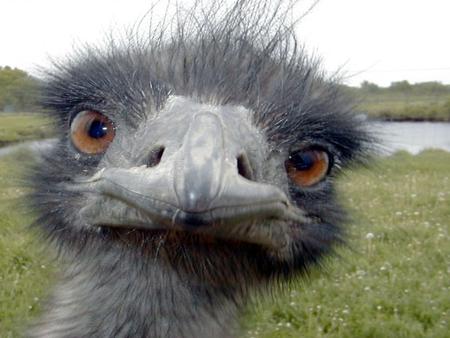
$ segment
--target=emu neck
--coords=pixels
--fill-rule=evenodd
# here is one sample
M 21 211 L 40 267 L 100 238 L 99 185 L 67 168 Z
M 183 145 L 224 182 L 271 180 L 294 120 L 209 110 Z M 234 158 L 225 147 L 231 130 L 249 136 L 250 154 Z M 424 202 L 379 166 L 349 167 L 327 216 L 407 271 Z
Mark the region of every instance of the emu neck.
M 68 265 L 65 277 L 57 289 L 52 303 L 43 324 L 32 331 L 32 335 L 42 337 L 72 337 L 76 336 L 129 337 L 231 337 L 235 326 L 236 306 L 233 288 L 212 285 L 182 273 L 161 258 L 143 259 L 142 253 L 134 252 L 103 252 L 94 259 L 88 254 L 82 254 L 76 263 Z

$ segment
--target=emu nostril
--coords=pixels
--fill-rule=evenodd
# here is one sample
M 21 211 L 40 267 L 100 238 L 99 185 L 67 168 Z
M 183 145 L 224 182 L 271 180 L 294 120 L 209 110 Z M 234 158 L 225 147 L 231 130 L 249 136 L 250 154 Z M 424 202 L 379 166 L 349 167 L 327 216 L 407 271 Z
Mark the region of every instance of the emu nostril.
M 164 152 L 165 148 L 161 146 L 159 147 L 157 147 L 152 150 L 149 155 L 146 163 L 147 167 L 153 167 L 157 166 L 160 162 Z
M 250 163 L 246 155 L 245 154 L 241 154 L 237 159 L 237 167 L 239 175 L 249 180 L 252 180 L 253 174 L 253 172 L 251 168 Z

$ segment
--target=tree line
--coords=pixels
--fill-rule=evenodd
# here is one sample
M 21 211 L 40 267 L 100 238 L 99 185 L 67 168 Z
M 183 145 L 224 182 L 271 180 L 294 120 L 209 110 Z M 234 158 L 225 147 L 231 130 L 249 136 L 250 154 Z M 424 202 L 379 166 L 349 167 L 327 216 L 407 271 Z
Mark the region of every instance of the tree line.
M 30 112 L 38 110 L 37 99 L 40 94 L 39 80 L 26 72 L 17 68 L 12 68 L 8 66 L 0 67 L 0 112 Z M 450 99 L 450 85 L 446 85 L 439 82 L 427 82 L 412 84 L 407 81 L 392 82 L 389 87 L 381 87 L 374 83 L 363 81 L 359 87 L 353 87 L 343 86 L 350 95 L 357 98 L 362 97 L 366 98 L 371 97 L 385 97 L 386 94 L 390 96 L 413 96 L 417 95 L 433 97 L 438 96 L 448 96 Z
M 450 95 L 450 85 L 446 85 L 436 81 L 424 82 L 412 84 L 405 80 L 406 81 L 402 81 L 392 82 L 389 87 L 381 87 L 374 83 L 367 81 L 363 81 L 360 86 L 360 91 L 365 94 L 370 93 L 378 94 L 383 93 L 390 93 L 394 94 L 396 93 L 421 95 L 425 96 L 427 95 L 431 96 L 442 95 Z
M 39 80 L 25 72 L 25 71 L 7 66 L 4 67 L 0 66 L 0 112 L 23 112 L 27 111 L 29 112 L 37 110 L 37 104 L 36 104 L 40 89 L 39 88 Z

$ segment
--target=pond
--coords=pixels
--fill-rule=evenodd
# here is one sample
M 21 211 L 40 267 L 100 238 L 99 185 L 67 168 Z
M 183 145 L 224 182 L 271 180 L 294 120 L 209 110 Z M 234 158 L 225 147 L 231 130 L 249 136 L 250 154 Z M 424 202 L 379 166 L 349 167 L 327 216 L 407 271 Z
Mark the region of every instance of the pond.
M 8 146 L 2 147 L 0 147 L 0 157 L 6 156 L 16 151 L 23 149 L 28 149 L 32 151 L 36 151 L 47 148 L 51 147 L 55 142 L 57 140 L 53 139 L 43 139 L 45 140 L 30 141 L 14 144 Z
M 385 153 L 389 154 L 398 150 L 405 150 L 413 154 L 416 154 L 425 149 L 433 148 L 446 150 L 450 152 L 450 123 L 444 122 L 372 122 L 370 128 L 381 140 Z

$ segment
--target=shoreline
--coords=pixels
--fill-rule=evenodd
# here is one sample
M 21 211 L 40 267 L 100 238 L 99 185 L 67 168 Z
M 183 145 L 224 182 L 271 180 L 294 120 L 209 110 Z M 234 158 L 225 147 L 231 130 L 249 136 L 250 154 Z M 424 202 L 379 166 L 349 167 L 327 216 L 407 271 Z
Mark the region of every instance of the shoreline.
M 391 116 L 387 117 L 383 116 L 372 116 L 366 115 L 368 120 L 378 122 L 435 122 L 450 123 L 450 117 L 447 119 L 428 117 L 401 117 Z

